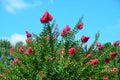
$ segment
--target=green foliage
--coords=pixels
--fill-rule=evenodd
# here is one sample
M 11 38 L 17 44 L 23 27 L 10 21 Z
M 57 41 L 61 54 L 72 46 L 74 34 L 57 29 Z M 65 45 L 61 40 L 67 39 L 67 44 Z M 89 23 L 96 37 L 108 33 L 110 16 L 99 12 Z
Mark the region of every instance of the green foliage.
M 120 72 L 114 72 L 113 69 L 114 67 L 119 69 L 120 71 L 120 46 L 115 46 L 109 42 L 102 45 L 104 48 L 103 50 L 99 50 L 98 46 L 96 46 L 97 41 L 98 43 L 99 34 L 98 32 L 95 36 L 95 39 L 92 44 L 88 49 L 86 45 L 84 42 L 83 44 L 81 40 L 73 40 L 74 36 L 80 31 L 77 27 L 82 21 L 82 18 L 80 18 L 80 19 L 76 25 L 73 29 L 70 34 L 68 34 L 60 39 L 58 39 L 60 32 L 59 32 L 56 24 L 54 20 L 53 23 L 49 23 L 43 24 L 43 30 L 39 35 L 33 34 L 33 36 L 28 38 L 31 42 L 29 43 L 24 44 L 20 42 L 15 45 L 15 49 L 11 50 L 12 54 L 13 55 L 9 55 L 14 59 L 9 66 L 10 67 L 5 66 L 5 63 L 2 61 L 8 61 L 6 60 L 0 61 L 0 73 L 2 73 L 3 77 L 2 76 L 1 80 L 63 80 L 61 79 L 68 80 L 90 80 L 91 77 L 92 79 L 93 80 L 105 80 L 103 79 L 107 76 L 109 76 L 109 80 L 119 80 Z M 10 44 L 8 41 L 8 43 L 3 41 L 3 44 L 0 40 L 0 48 L 3 50 L 0 50 L 1 51 L 2 51 L 5 49 L 6 52 L 9 48 Z M 118 54 L 113 58 L 111 57 L 110 52 L 118 52 Z M 90 61 L 95 59 L 99 59 L 98 63 L 94 64 L 90 63 L 92 62 Z M 107 63 L 105 60 L 106 57 L 110 57 L 111 59 L 111 61 Z M 73 54 L 70 54 L 70 50 L 71 48 L 75 48 L 75 52 L 71 50 Z M 89 53 L 92 53 L 92 56 L 87 57 Z M 22 51 L 20 51 L 20 49 L 22 46 Z M 13 62 L 16 60 L 16 61 L 14 64 Z M 109 68 L 105 67 L 108 66 L 109 66 Z M 3 52 L 2 52 L 0 53 L 5 53 Z M 18 62 L 17 60 L 18 58 Z

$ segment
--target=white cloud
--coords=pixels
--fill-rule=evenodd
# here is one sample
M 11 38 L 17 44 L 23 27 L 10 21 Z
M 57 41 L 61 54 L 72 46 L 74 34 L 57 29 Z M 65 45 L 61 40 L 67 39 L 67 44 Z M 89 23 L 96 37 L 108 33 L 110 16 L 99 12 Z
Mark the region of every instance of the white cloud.
M 18 42 L 21 41 L 24 43 L 27 43 L 25 42 L 26 38 L 26 35 L 18 34 L 19 33 L 15 33 L 9 37 L 1 37 L 1 39 L 5 40 L 3 39 L 10 41 L 11 44 L 14 45 Z
M 26 36 L 25 35 L 14 33 L 16 34 L 14 34 L 9 37 L 3 37 L 0 39 L 6 39 L 10 41 L 12 45 L 15 45 L 17 42 L 22 41 L 24 44 L 25 42 Z
M 14 44 L 20 41 L 24 42 L 25 43 L 26 36 L 24 35 L 18 34 L 16 33 L 12 35 L 9 39 L 12 44 Z
M 31 7 L 37 6 L 41 4 L 40 0 L 35 0 L 35 2 L 31 4 L 29 3 L 27 3 L 23 0 L 3 0 L 1 1 L 4 8 L 9 12 L 13 14 L 16 14 L 16 11 L 20 9 Z

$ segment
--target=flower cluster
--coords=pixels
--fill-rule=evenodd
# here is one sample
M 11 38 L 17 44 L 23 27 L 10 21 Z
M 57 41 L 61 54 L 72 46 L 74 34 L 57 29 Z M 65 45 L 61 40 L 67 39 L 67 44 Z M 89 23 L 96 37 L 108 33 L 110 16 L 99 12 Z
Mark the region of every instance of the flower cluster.
M 77 27 L 76 25 L 73 29 L 68 25 L 66 25 L 61 32 L 58 31 L 58 24 L 57 26 L 53 20 L 53 23 L 50 23 L 53 19 L 53 17 L 47 10 L 40 19 L 40 23 L 44 24 L 43 31 L 38 35 L 32 34 L 28 31 L 26 31 L 26 44 L 19 43 L 13 46 L 11 44 L 10 48 L 9 53 L 10 51 L 9 57 L 6 57 L 5 61 L 11 63 L 7 66 L 3 64 L 7 64 L 4 62 L 0 62 L 0 79 L 5 80 L 33 80 L 118 80 L 120 79 L 119 75 L 120 73 L 119 68 L 120 70 L 120 46 L 120 42 L 119 40 L 114 42 L 113 44 L 109 43 L 102 44 L 102 43 L 98 41 L 99 34 L 96 34 L 95 39 L 91 45 L 90 44 L 90 48 L 87 43 L 90 38 L 90 36 L 86 36 L 82 35 L 82 37 L 78 40 L 71 38 L 71 37 L 75 36 L 76 33 L 82 29 L 83 29 L 84 24 L 81 17 L 79 21 L 78 20 Z M 10 58 L 12 58 L 12 60 L 10 61 L 6 61 Z M 59 34 L 60 32 L 61 34 L 60 36 L 63 38 L 59 38 Z
M 73 46 L 72 49 L 71 47 L 68 51 L 68 55 L 69 53 L 70 55 L 75 54 L 76 50 Z
M 61 36 L 64 36 L 71 33 L 71 29 L 68 24 L 67 26 L 66 24 L 66 26 L 63 30 L 61 34 Z
M 91 37 L 87 36 L 82 36 L 81 39 L 82 43 L 86 43 L 89 39 Z
M 41 23 L 47 23 L 53 19 L 53 18 L 49 13 L 47 10 L 42 17 L 43 18 L 40 18 Z
M 18 63 L 19 60 L 17 59 L 13 60 L 12 63 L 13 65 L 17 63 Z

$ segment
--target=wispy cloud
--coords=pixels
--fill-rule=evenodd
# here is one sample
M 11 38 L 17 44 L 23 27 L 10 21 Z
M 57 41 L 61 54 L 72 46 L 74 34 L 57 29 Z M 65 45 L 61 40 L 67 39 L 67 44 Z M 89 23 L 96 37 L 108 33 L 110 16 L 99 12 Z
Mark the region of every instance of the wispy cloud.
M 20 41 L 23 41 L 21 42 L 25 43 L 26 36 L 24 35 L 18 34 L 16 33 L 12 35 L 9 39 L 12 44 L 14 44 Z
M 6 39 L 10 41 L 12 45 L 15 45 L 17 42 L 22 41 L 24 44 L 25 42 L 26 36 L 21 34 L 15 33 L 9 37 L 3 37 L 0 39 Z
M 1 2 L 3 7 L 9 12 L 13 14 L 16 14 L 16 11 L 20 9 L 31 7 L 33 7 L 41 4 L 40 0 L 35 0 L 35 2 L 31 4 L 29 3 L 27 3 L 23 0 L 2 0 Z

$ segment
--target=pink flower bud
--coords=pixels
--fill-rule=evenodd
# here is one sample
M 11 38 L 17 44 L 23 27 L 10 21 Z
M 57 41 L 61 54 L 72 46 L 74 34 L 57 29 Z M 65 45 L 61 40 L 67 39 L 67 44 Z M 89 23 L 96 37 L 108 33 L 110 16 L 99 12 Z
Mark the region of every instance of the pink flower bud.
M 26 34 L 27 38 L 31 37 L 33 35 L 27 31 L 26 30 Z
M 78 29 L 82 29 L 84 24 L 81 22 L 77 27 Z

